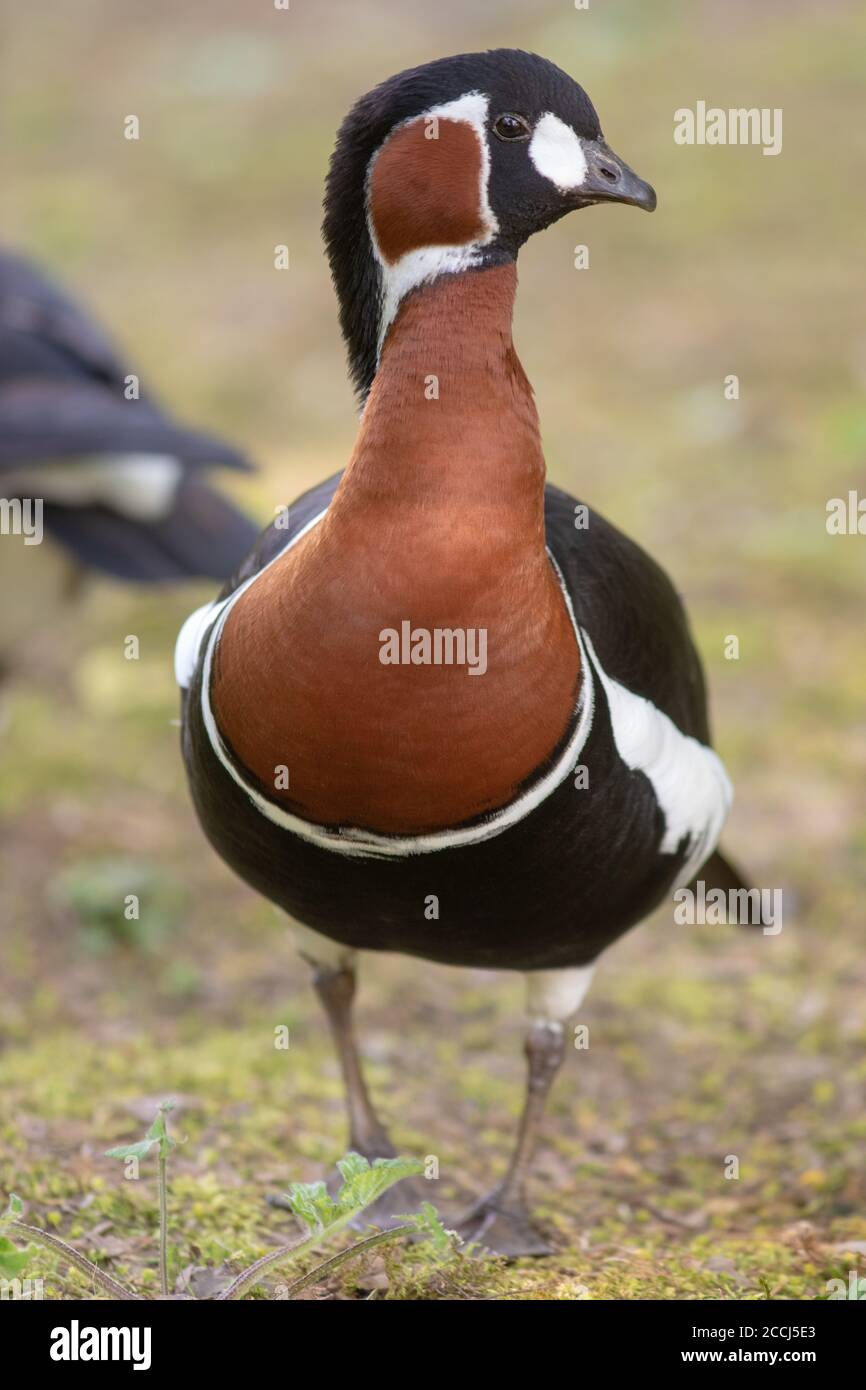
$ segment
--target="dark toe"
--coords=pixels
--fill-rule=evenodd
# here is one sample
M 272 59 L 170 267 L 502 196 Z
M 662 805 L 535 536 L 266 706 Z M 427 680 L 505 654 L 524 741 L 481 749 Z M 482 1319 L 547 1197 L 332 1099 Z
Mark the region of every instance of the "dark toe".
M 464 1243 L 477 1245 L 485 1250 L 510 1259 L 547 1256 L 554 1253 L 553 1248 L 530 1219 L 528 1210 L 524 1207 L 499 1202 L 495 1196 L 483 1199 L 467 1212 L 456 1228 Z

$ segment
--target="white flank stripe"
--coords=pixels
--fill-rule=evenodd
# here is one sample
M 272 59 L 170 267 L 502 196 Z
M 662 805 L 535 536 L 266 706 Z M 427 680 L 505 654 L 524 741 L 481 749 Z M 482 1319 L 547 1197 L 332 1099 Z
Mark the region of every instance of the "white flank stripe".
M 722 762 L 712 749 L 680 731 L 669 717 L 650 702 L 607 676 L 597 658 L 590 637 L 584 632 L 584 638 L 607 697 L 615 743 L 620 756 L 629 768 L 642 771 L 650 781 L 665 818 L 666 828 L 660 848 L 662 853 L 674 854 L 684 836 L 688 836 L 688 858 L 682 869 L 681 883 L 688 883 L 694 872 L 716 847 L 732 801 L 733 791 Z

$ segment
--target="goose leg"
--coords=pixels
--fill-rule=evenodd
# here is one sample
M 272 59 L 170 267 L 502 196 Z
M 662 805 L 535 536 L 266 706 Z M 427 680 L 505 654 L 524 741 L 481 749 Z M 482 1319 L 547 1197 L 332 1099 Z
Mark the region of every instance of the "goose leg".
M 364 1076 L 353 1024 L 353 1004 L 356 987 L 355 953 L 345 949 L 322 951 L 317 941 L 315 957 L 307 948 L 307 932 L 302 952 L 313 968 L 313 983 L 328 1020 L 343 1077 L 349 1134 L 348 1146 L 372 1163 L 374 1159 L 396 1157 L 396 1151 L 374 1107 Z M 376 1202 L 364 1210 L 354 1224 L 360 1229 L 372 1224 L 385 1228 L 397 1224 L 399 1215 L 415 1211 L 429 1196 L 423 1185 L 406 1178 L 394 1185 Z M 338 1176 L 329 1181 L 329 1189 L 338 1190 L 342 1180 Z
M 525 1043 L 528 1070 L 525 1099 L 514 1149 L 504 1179 L 471 1208 L 459 1223 L 457 1229 L 463 1239 L 510 1258 L 552 1254 L 552 1247 L 532 1222 L 527 1195 L 527 1184 L 542 1118 L 551 1086 L 561 1066 L 565 1053 L 566 1020 L 577 1010 L 588 987 L 592 972 L 592 966 L 571 970 L 538 972 L 528 976 L 529 1023 Z
M 349 1134 L 349 1147 L 371 1161 L 377 1157 L 394 1157 L 396 1152 L 371 1100 L 364 1076 L 353 1028 L 352 1008 L 356 987 L 356 974 L 353 968 L 345 966 L 336 969 L 326 966 L 315 966 L 313 976 L 313 983 L 328 1019 L 344 1081 Z

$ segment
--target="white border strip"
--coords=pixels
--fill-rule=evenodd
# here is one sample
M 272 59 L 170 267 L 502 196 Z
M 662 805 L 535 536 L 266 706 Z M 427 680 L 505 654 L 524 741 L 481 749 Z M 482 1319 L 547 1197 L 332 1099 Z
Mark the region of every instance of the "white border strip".
M 248 797 L 255 809 L 273 824 L 321 848 L 352 857 L 401 858 L 479 843 L 500 834 L 526 817 L 554 791 L 571 772 L 591 730 L 594 711 L 594 682 L 590 660 L 560 571 L 552 555 L 547 551 L 561 588 L 581 656 L 581 687 L 576 709 L 577 723 L 570 741 L 550 771 L 517 800 L 477 825 L 416 836 L 388 836 L 353 827 L 328 828 L 305 820 L 272 803 L 244 779 L 227 753 L 212 711 L 209 694 L 213 658 L 230 608 L 256 579 L 321 520 L 324 510 L 309 522 L 270 563 L 244 583 L 213 612 L 217 618 L 207 639 L 202 674 L 201 712 L 212 749 L 225 770 Z

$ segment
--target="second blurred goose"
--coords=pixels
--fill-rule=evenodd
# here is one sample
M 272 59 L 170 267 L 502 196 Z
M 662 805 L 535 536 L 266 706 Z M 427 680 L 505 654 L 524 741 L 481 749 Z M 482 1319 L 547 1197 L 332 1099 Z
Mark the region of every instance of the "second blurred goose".
M 136 399 L 126 399 L 126 382 L 135 369 L 89 316 L 31 262 L 9 251 L 0 251 L 0 496 L 8 500 L 41 499 L 45 529 L 71 553 L 78 567 L 100 571 L 121 580 L 149 583 L 201 577 L 223 579 L 231 573 L 254 542 L 258 528 L 205 479 L 211 467 L 250 468 L 241 452 L 218 438 L 175 422 L 145 391 Z

